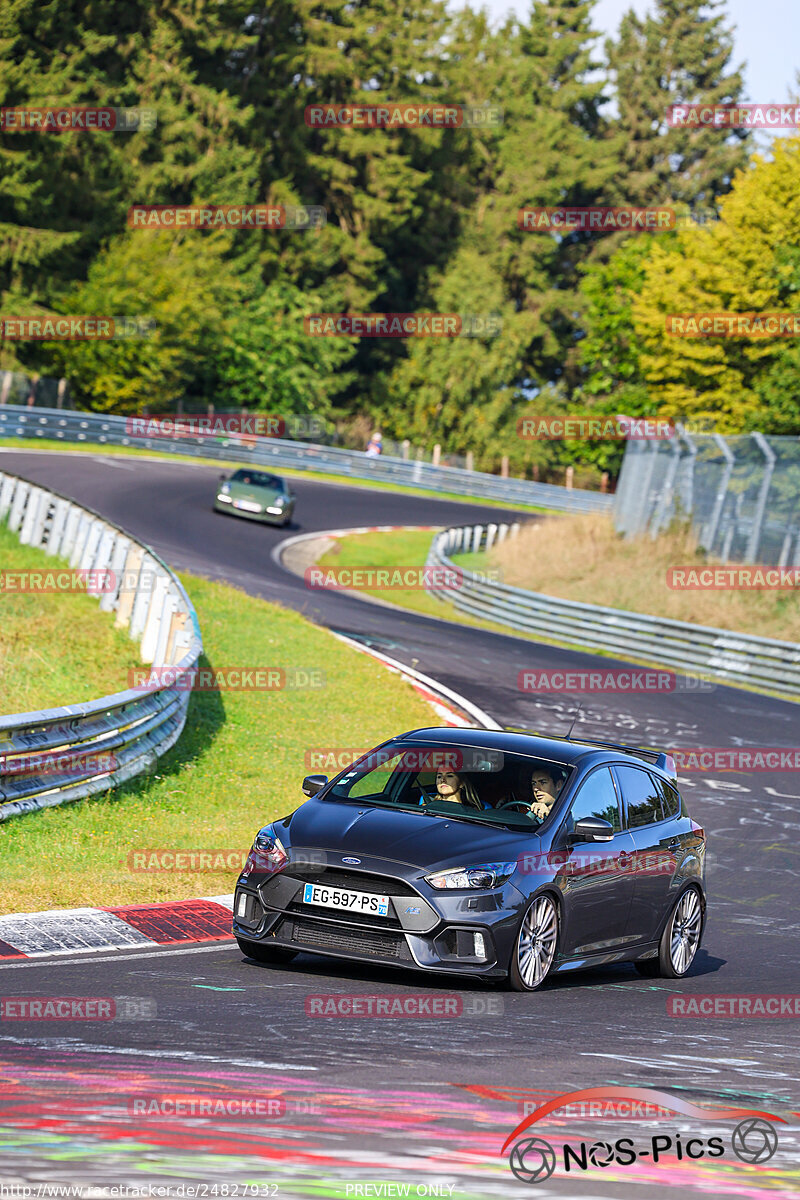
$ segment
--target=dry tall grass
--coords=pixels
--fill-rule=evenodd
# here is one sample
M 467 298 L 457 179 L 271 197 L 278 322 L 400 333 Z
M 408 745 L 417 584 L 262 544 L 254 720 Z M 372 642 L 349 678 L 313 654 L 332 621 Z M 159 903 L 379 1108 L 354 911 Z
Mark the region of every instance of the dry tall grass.
M 791 641 L 800 641 L 800 601 L 794 591 L 681 591 L 668 588 L 665 575 L 670 567 L 711 563 L 697 548 L 695 538 L 685 528 L 672 529 L 653 541 L 648 537 L 627 541 L 615 532 L 611 518 L 601 514 L 548 518 L 524 528 L 518 537 L 499 545 L 490 556 L 490 565 L 501 568 L 504 583 L 563 598 L 609 606 Z

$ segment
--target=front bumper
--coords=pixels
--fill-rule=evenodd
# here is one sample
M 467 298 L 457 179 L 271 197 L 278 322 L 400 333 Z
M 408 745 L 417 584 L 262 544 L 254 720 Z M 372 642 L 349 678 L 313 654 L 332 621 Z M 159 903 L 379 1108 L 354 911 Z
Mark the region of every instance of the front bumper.
M 221 503 L 215 499 L 214 506 L 214 511 L 263 523 L 274 525 L 288 524 L 293 515 L 294 505 L 289 505 L 279 514 L 272 514 L 262 511 L 257 513 L 237 508 L 230 504 Z
M 339 865 L 300 867 L 291 862 L 283 871 L 265 877 L 256 873 L 240 877 L 234 894 L 233 932 L 244 940 L 311 953 L 410 969 L 493 978 L 504 978 L 525 898 L 509 884 L 497 889 L 437 892 L 421 879 L 397 874 L 399 864 L 364 859 L 370 869 L 344 870 Z M 382 917 L 303 903 L 303 885 L 308 882 L 326 883 L 330 886 L 384 894 L 389 897 L 388 914 Z M 482 935 L 476 946 L 475 933 Z

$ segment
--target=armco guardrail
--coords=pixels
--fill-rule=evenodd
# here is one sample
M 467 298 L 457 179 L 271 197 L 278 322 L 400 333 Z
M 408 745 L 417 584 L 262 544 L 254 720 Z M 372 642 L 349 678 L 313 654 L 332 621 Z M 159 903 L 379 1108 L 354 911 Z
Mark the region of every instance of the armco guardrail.
M 383 455 L 371 458 L 360 452 L 266 437 L 224 438 L 209 436 L 143 438 L 127 432 L 126 417 L 31 407 L 0 405 L 0 437 L 55 439 L 64 442 L 128 446 L 177 455 L 269 465 L 273 468 L 312 472 L 385 482 L 435 491 L 568 512 L 612 511 L 613 499 L 610 495 L 447 467 Z
M 191 686 L 203 645 L 194 608 L 179 581 L 153 551 L 98 515 L 53 492 L 0 471 L 0 523 L 5 519 L 23 544 L 42 546 L 49 555 L 66 558 L 71 569 L 92 572 L 87 590 L 100 599 L 100 609 L 116 611 L 116 624 L 128 628 L 132 639 L 139 641 L 142 661 L 156 669 L 169 667 L 168 686 L 154 686 L 148 690 L 132 689 L 84 703 L 0 717 L 0 820 L 96 794 L 147 770 L 176 742 L 185 724 Z
M 483 581 L 472 572 L 462 571 L 461 587 L 431 589 L 463 612 L 518 630 L 588 649 L 599 649 L 623 658 L 643 661 L 684 671 L 695 671 L 728 682 L 742 684 L 800 699 L 800 648 L 798 644 L 737 633 L 624 610 L 559 599 L 499 583 Z M 520 526 L 493 525 L 450 528 L 434 536 L 427 564 L 455 568 L 450 558 L 451 553 L 484 550 L 519 530 Z

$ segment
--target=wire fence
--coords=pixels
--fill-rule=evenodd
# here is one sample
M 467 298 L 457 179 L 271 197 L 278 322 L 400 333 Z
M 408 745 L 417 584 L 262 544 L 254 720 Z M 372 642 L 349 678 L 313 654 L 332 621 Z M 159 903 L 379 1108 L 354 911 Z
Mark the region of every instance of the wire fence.
M 692 434 L 680 429 L 677 435 L 668 439 L 628 442 L 615 496 L 615 522 L 617 530 L 631 536 L 648 532 L 654 537 L 678 518 L 689 519 L 705 552 L 723 562 L 760 563 L 785 567 L 800 566 L 800 437 L 767 437 L 757 432 L 748 435 Z

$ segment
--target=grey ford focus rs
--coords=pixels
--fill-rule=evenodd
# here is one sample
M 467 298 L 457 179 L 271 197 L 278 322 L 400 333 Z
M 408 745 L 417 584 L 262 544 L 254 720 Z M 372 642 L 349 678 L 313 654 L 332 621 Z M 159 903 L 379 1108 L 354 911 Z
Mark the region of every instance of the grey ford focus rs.
M 308 776 L 302 787 L 308 799 L 295 812 L 260 829 L 236 886 L 233 929 L 240 948 L 248 957 L 273 964 L 306 952 L 417 970 L 505 979 L 515 990 L 533 991 L 554 973 L 628 960 L 643 974 L 680 978 L 690 969 L 702 937 L 706 911 L 704 830 L 690 817 L 679 791 L 671 757 L 655 750 L 543 737 L 517 732 L 431 728 L 409 732 L 379 746 L 336 777 Z

